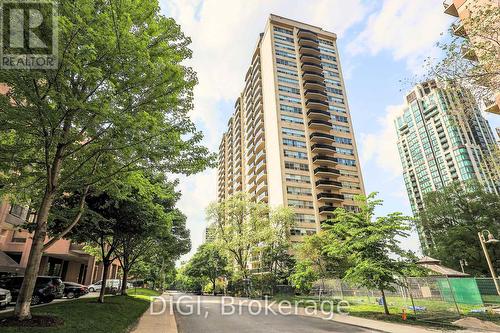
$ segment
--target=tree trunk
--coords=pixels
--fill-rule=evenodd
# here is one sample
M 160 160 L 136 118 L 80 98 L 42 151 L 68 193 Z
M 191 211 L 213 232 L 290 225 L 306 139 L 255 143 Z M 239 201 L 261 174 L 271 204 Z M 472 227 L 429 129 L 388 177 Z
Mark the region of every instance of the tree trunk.
M 121 295 L 127 295 L 127 289 L 128 271 L 128 267 L 126 270 L 123 266 L 122 268 L 123 274 L 121 288 Z
M 381 293 L 384 307 L 384 311 L 386 315 L 389 315 L 390 314 L 389 311 L 385 295 L 384 290 L 383 288 L 380 288 Z
M 98 300 L 99 303 L 104 303 L 104 297 L 106 288 L 107 276 L 108 275 L 109 267 L 111 263 L 107 260 L 103 260 L 103 272 L 101 286 L 100 294 Z
M 216 294 L 216 280 L 215 278 L 212 282 L 213 286 L 213 296 L 217 295 Z
M 53 200 L 53 195 L 46 190 L 39 209 L 36 220 L 36 226 L 26 268 L 25 270 L 24 277 L 17 300 L 14 313 L 18 320 L 27 320 L 31 318 L 30 304 L 39 270 L 42 256 L 42 251 L 47 232 L 47 222 L 48 216 Z

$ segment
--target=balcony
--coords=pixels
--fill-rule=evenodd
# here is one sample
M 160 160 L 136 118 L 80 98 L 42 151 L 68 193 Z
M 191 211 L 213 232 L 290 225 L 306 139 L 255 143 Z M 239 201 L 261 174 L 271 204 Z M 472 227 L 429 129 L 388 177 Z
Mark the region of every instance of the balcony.
M 331 145 L 327 144 L 323 144 L 317 143 L 319 144 L 313 144 L 311 147 L 311 151 L 317 153 L 335 153 L 336 151 L 335 147 Z
M 312 62 L 303 62 L 301 66 L 301 69 L 305 72 L 314 72 L 322 74 L 323 70 L 323 68 L 320 64 Z
M 485 109 L 486 112 L 494 113 L 495 114 L 500 115 L 500 94 L 498 95 L 497 96 L 497 100 L 495 101 L 485 101 L 486 108 Z M 497 130 L 498 132 L 498 129 Z
M 311 54 L 301 54 L 300 59 L 303 63 L 309 63 L 321 65 L 321 57 Z
M 319 43 L 318 39 L 316 37 L 312 38 L 306 37 L 299 37 L 298 41 L 299 45 L 303 46 L 318 47 Z
M 451 25 L 453 32 L 454 35 L 460 37 L 466 37 L 466 32 L 465 27 L 463 21 L 459 18 Z
M 311 109 L 307 111 L 307 116 L 312 119 L 316 119 L 329 120 L 331 119 L 331 116 L 329 112 L 324 110 L 315 109 Z
M 304 83 L 304 88 L 307 90 L 317 90 L 324 91 L 326 87 L 322 80 L 305 80 Z
M 305 81 L 310 81 L 310 80 L 323 82 L 324 78 L 324 76 L 322 72 L 314 71 L 305 71 L 304 69 L 302 76 Z
M 265 156 L 265 150 L 261 150 L 258 154 L 255 155 L 255 163 L 257 163 L 261 161 Z
M 321 214 L 325 214 L 332 213 L 339 207 L 331 206 L 323 206 L 319 207 L 319 213 Z
M 325 179 L 320 179 L 315 182 L 317 188 L 340 188 L 342 187 L 342 183 L 341 182 Z
M 327 96 L 326 92 L 319 90 L 318 90 L 309 89 L 305 90 L 304 94 L 307 99 L 313 99 L 313 100 L 317 99 L 326 102 L 327 98 Z
M 464 58 L 474 62 L 478 61 L 478 58 L 476 53 L 474 49 L 472 48 L 462 47 L 461 51 L 462 55 Z
M 263 138 L 260 140 L 255 142 L 254 150 L 257 154 L 260 150 L 264 149 L 265 143 L 264 138 Z
M 319 200 L 326 201 L 340 201 L 344 200 L 344 196 L 341 194 L 325 192 L 322 192 L 317 195 L 317 199 Z
M 259 184 L 256 188 L 256 194 L 258 195 L 262 194 L 262 192 L 266 191 L 267 187 L 267 183 L 265 182 L 263 182 Z
M 328 130 L 332 128 L 332 123 L 328 121 L 324 120 L 319 120 L 313 119 L 308 122 L 308 126 L 312 129 L 322 129 L 320 128 L 326 129 Z
M 268 196 L 267 191 L 264 192 L 257 196 L 257 201 L 259 202 L 264 201 L 262 202 L 267 202 Z
M 338 163 L 338 162 L 337 158 L 325 155 L 317 155 L 312 158 L 313 163 L 317 162 L 325 164 L 329 164 L 334 165 Z
M 453 0 L 443 1 L 444 10 L 445 8 L 444 13 L 455 17 L 459 17 L 458 12 Z
M 314 174 L 317 176 L 325 176 L 340 175 L 340 171 L 339 170 L 327 167 L 319 167 L 314 169 Z
M 320 50 L 317 46 L 301 45 L 299 48 L 299 52 L 303 54 L 309 54 L 319 56 L 320 52 Z
M 307 38 L 315 40 L 317 40 L 317 34 L 309 30 L 305 29 L 299 29 L 298 33 L 297 34 L 298 38 Z
M 256 167 L 255 172 L 258 173 L 259 173 L 264 170 L 266 165 L 266 161 L 264 160 L 263 160 L 257 164 Z
M 310 137 L 311 141 L 320 142 L 334 142 L 336 137 L 330 134 L 329 134 L 317 132 L 314 132 L 310 134 Z
M 306 107 L 309 109 L 317 109 L 326 111 L 328 108 L 328 102 L 322 100 L 314 99 L 306 99 Z

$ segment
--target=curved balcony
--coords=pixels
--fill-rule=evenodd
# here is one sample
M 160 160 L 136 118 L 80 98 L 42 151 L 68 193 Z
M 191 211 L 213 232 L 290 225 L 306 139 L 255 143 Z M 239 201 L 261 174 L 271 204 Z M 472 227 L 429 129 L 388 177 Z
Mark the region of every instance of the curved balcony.
M 321 65 L 321 57 L 311 54 L 301 54 L 300 59 L 303 63 L 312 63 Z
M 312 89 L 308 89 L 304 91 L 305 98 L 310 99 L 316 99 L 327 102 L 326 101 L 328 96 L 324 91 Z
M 316 162 L 324 164 L 336 165 L 338 163 L 338 159 L 337 158 L 325 155 L 317 155 L 312 158 L 313 163 L 317 163 Z
M 307 99 L 305 105 L 310 109 L 328 110 L 328 102 L 322 100 L 314 99 Z
M 308 122 L 308 124 L 309 128 L 314 129 L 325 129 L 330 130 L 332 127 L 332 123 L 328 121 L 324 120 L 319 120 L 313 119 Z
M 339 170 L 327 167 L 319 167 L 314 169 L 314 174 L 317 176 L 325 176 L 340 175 L 340 171 Z
M 323 82 L 324 80 L 324 76 L 322 72 L 314 71 L 308 71 L 304 70 L 302 74 L 303 79 L 306 81 L 318 81 Z
M 314 80 L 309 79 L 311 80 L 305 80 L 304 83 L 304 88 L 307 90 L 316 90 L 325 91 L 326 86 L 323 81 L 324 80 L 317 79 L 319 80 L 312 79 Z
M 319 56 L 320 54 L 320 50 L 318 46 L 316 45 L 312 46 L 308 45 L 300 45 L 299 48 L 299 52 L 302 54 L 310 54 Z
M 320 64 L 312 62 L 303 62 L 301 66 L 301 69 L 305 72 L 314 72 L 322 74 L 323 70 L 323 68 Z
M 316 119 L 329 120 L 331 119 L 331 116 L 329 112 L 324 110 L 314 109 L 309 109 L 307 112 L 307 116 L 312 119 Z
M 264 182 L 260 184 L 256 187 L 256 191 L 255 189 L 257 195 L 259 195 L 263 192 L 267 190 L 267 184 L 268 183 Z
M 330 134 L 329 134 L 317 132 L 314 132 L 310 134 L 310 140 L 313 141 L 322 143 L 327 142 L 334 142 L 336 137 Z
M 317 188 L 340 188 L 342 187 L 342 183 L 341 182 L 325 179 L 320 179 L 315 182 Z
M 297 31 L 297 36 L 300 38 L 307 38 L 317 40 L 317 34 L 311 31 L 312 30 L 303 29 L 299 29 L 298 33 Z
M 340 201 L 344 200 L 344 196 L 341 194 L 325 192 L 322 192 L 317 195 L 317 199 L 319 200 L 326 201 Z
M 313 144 L 311 147 L 311 151 L 315 153 L 335 153 L 336 151 L 335 147 L 331 145 L 327 144 L 316 143 L 318 144 Z
M 319 40 L 315 37 L 299 37 L 298 41 L 299 45 L 304 46 L 316 47 L 316 49 L 319 45 Z
M 322 214 L 327 214 L 332 213 L 339 207 L 331 206 L 323 206 L 319 207 L 319 213 Z

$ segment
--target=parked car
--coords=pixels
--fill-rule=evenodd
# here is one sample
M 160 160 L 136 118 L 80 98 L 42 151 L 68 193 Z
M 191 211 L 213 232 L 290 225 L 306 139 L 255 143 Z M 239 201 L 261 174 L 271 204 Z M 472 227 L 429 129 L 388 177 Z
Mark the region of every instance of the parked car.
M 51 276 L 39 276 L 36 281 L 31 303 L 33 306 L 42 303 L 48 303 L 57 298 L 61 298 L 64 292 L 64 285 L 59 277 Z M 12 277 L 0 278 L 0 288 L 2 288 L 10 291 L 11 295 L 11 301 L 16 302 L 24 277 L 22 276 L 16 276 Z
M 0 308 L 4 308 L 10 303 L 12 298 L 9 290 L 3 289 L 0 288 Z
M 87 287 L 83 285 L 77 283 L 71 282 L 64 282 L 64 297 L 67 297 L 68 299 L 77 298 L 86 294 L 89 292 Z
M 121 287 L 121 280 L 119 279 L 110 279 L 106 280 L 106 287 L 113 290 L 119 290 Z M 102 287 L 102 280 L 100 280 L 88 286 L 88 290 L 91 292 L 98 291 L 100 291 Z

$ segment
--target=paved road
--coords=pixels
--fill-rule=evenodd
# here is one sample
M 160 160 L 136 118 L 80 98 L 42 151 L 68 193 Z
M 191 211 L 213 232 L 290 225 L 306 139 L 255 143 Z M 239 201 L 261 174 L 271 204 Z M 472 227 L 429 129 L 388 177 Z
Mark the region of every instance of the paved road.
M 270 333 L 276 332 L 299 333 L 337 332 L 358 333 L 374 332 L 374 331 L 358 327 L 317 318 L 293 315 L 277 314 L 273 314 L 270 310 L 266 314 L 263 308 L 256 307 L 248 308 L 249 306 L 235 307 L 235 313 L 231 315 L 222 315 L 223 309 L 223 305 L 220 297 L 200 296 L 190 296 L 178 294 L 174 296 L 174 311 L 177 323 L 179 333 L 206 333 L 210 332 L 225 333 L 257 333 L 261 332 Z M 231 307 L 226 305 L 225 312 L 231 312 Z

